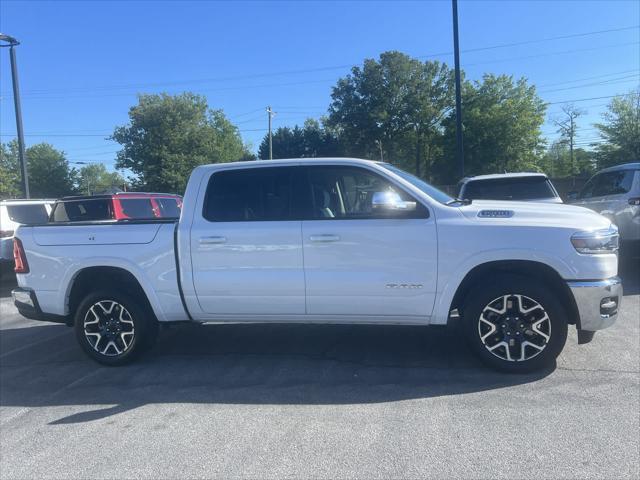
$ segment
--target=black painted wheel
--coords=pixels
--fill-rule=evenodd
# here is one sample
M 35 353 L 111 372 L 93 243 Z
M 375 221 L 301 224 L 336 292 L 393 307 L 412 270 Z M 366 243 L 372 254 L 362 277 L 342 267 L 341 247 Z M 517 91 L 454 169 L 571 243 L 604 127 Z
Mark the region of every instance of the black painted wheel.
M 552 366 L 563 348 L 567 338 L 567 322 L 566 313 L 555 295 L 545 286 L 522 277 L 509 275 L 495 276 L 490 282 L 477 285 L 470 293 L 463 308 L 463 323 L 467 339 L 475 353 L 489 366 L 504 371 L 517 373 L 534 371 Z
M 146 348 L 152 345 L 157 335 L 157 322 L 150 312 L 125 294 L 117 291 L 102 291 L 89 294 L 81 303 L 76 311 L 75 322 L 76 338 L 85 352 L 92 358 L 100 363 L 113 366 L 125 364 L 132 360 Z

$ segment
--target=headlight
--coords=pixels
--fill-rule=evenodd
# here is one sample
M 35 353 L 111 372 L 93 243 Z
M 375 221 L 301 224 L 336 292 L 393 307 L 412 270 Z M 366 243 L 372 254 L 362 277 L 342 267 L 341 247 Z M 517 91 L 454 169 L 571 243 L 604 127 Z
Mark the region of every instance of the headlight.
M 618 228 L 612 224 L 609 228 L 588 232 L 578 232 L 571 236 L 571 242 L 576 250 L 580 253 L 585 254 L 596 254 L 613 253 L 618 250 L 619 242 Z

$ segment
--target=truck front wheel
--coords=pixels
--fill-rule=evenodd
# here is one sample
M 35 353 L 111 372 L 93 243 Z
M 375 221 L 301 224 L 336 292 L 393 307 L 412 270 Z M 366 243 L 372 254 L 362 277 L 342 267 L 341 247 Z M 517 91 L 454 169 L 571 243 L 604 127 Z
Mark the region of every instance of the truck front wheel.
M 553 292 L 539 282 L 515 275 L 497 275 L 485 282 L 477 284 L 468 295 L 463 307 L 463 323 L 467 339 L 471 347 L 484 363 L 498 370 L 514 373 L 524 373 L 551 367 L 565 345 L 567 334 L 567 317 L 564 309 Z
M 143 307 L 125 294 L 115 290 L 105 290 L 88 294 L 80 304 L 76 312 L 74 322 L 76 337 L 83 350 L 94 360 L 104 365 L 115 366 L 126 364 L 132 360 L 145 349 L 153 344 L 157 335 L 158 328 L 156 319 Z

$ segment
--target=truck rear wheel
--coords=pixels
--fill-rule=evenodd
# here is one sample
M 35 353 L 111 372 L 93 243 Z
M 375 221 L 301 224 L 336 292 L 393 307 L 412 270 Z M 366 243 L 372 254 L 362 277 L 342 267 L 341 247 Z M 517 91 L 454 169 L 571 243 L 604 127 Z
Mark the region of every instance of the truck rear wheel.
M 470 346 L 485 364 L 498 370 L 513 373 L 524 373 L 552 367 L 567 341 L 567 319 L 566 312 L 557 298 L 548 288 L 538 282 L 517 275 L 499 275 L 486 282 L 476 285 L 467 298 L 463 307 L 463 327 Z
M 76 312 L 74 321 L 76 337 L 80 345 L 87 355 L 96 361 L 104 365 L 115 366 L 126 364 L 132 360 L 143 351 L 153 345 L 157 335 L 158 326 L 155 318 L 142 306 L 127 295 L 116 290 L 104 290 L 88 294 L 80 304 Z

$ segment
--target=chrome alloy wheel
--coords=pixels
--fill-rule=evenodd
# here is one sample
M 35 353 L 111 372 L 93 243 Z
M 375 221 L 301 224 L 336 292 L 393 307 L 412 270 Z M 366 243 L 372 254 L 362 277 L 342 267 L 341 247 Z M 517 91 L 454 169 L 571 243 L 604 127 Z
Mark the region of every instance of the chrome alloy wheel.
M 113 300 L 102 300 L 92 305 L 88 310 L 85 316 L 83 325 L 85 337 L 91 346 L 99 353 L 106 356 L 117 356 L 127 351 L 132 344 L 135 333 L 134 323 L 130 314 L 124 306 Z
M 551 322 L 546 310 L 536 301 L 523 295 L 515 294 L 509 294 L 494 299 L 485 307 L 480 315 L 478 323 L 478 332 L 481 340 L 486 349 L 500 359 L 511 362 L 519 362 L 529 360 L 538 355 L 544 350 L 550 340 L 551 332 Z

